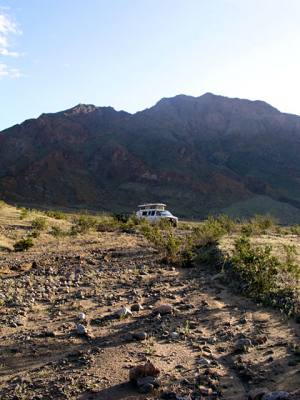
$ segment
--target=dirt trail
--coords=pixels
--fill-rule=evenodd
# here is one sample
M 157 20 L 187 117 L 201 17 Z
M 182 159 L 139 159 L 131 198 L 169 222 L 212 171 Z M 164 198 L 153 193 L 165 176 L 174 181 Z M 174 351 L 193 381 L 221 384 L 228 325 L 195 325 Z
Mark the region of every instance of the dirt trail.
M 53 242 L 48 253 L 47 247 L 19 255 L 2 253 L 0 268 L 4 271 L 0 280 L 0 294 L 5 301 L 1 307 L 0 399 L 61 399 L 102 400 L 157 399 L 172 395 L 186 399 L 217 398 L 230 399 L 246 399 L 250 390 L 265 386 L 271 391 L 280 390 L 293 391 L 300 388 L 300 326 L 275 311 L 261 307 L 246 299 L 231 293 L 205 268 L 178 270 L 160 264 L 158 256 L 139 235 L 101 233 L 101 240 L 74 239 L 53 251 Z M 150 359 L 160 370 L 160 387 L 153 393 L 141 394 L 128 382 L 129 368 Z M 129 307 L 136 303 L 143 304 L 143 309 L 128 318 L 113 318 L 114 313 L 124 305 Z M 79 312 L 86 313 L 88 336 L 80 336 L 74 333 Z M 158 304 L 172 304 L 173 314 L 156 316 L 153 311 Z M 147 333 L 146 341 L 132 340 L 132 333 Z

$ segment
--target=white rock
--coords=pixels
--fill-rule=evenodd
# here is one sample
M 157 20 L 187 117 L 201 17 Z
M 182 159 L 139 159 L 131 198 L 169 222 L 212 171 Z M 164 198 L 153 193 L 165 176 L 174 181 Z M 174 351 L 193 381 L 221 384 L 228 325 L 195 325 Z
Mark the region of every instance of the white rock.
M 86 314 L 83 312 L 82 312 L 78 314 L 78 320 L 82 321 L 86 320 Z
M 172 339 L 178 339 L 179 337 L 179 333 L 174 331 L 174 333 L 173 331 L 170 335 Z
M 122 306 L 122 308 L 116 311 L 116 315 L 120 318 L 128 317 L 128 316 L 132 315 L 132 314 L 131 310 L 127 307 L 126 306 Z

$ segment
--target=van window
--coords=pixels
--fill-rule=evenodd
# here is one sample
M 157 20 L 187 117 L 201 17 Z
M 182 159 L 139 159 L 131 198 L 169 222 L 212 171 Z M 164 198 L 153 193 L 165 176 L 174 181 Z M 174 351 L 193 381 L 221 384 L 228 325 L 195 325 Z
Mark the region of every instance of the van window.
M 147 216 L 147 211 L 143 211 L 142 214 L 142 216 Z
M 148 213 L 152 216 L 156 215 L 155 214 L 155 211 L 151 211 L 151 213 Z

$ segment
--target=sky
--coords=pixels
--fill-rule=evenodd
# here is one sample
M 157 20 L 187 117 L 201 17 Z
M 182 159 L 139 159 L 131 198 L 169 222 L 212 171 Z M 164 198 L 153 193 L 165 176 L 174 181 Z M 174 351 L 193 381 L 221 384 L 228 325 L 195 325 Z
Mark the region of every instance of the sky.
M 183 94 L 199 96 L 207 92 L 232 97 L 264 100 L 284 112 L 300 114 L 300 1 L 296 0 L 38 0 L 0 0 L 0 130 L 47 112 L 55 112 L 69 108 L 79 103 L 94 104 L 98 106 L 112 106 L 118 110 L 122 109 L 132 113 L 153 106 L 160 98 Z

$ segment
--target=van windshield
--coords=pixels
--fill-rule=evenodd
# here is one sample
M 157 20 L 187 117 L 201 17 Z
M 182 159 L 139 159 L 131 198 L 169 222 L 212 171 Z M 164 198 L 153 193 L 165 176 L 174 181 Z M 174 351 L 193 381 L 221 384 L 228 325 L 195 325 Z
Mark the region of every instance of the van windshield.
M 162 216 L 172 216 L 172 215 L 169 211 L 165 210 L 166 211 L 161 211 L 160 214 Z

